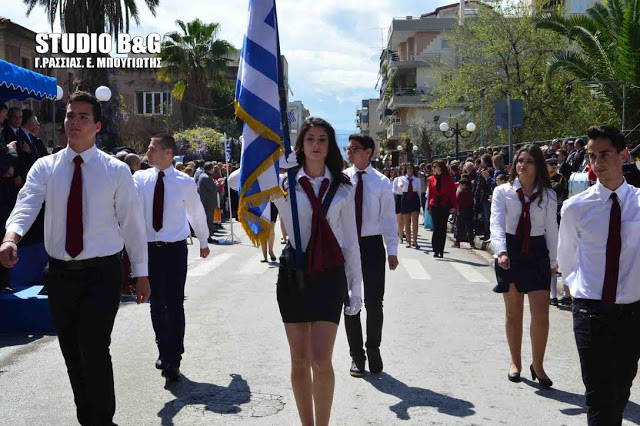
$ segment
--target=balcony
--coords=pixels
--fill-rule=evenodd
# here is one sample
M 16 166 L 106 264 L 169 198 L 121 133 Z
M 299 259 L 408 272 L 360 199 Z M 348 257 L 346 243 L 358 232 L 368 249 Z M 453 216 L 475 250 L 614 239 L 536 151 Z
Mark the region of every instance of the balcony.
M 399 56 L 390 56 L 388 68 L 393 73 L 400 69 L 409 69 L 429 67 L 441 63 L 442 55 L 438 53 L 427 53 L 423 54 L 410 56 L 407 60 L 400 60 Z
M 399 138 L 401 137 L 403 133 L 408 133 L 409 129 L 409 125 L 407 124 L 403 124 L 399 122 L 397 122 L 390 124 L 387 128 L 387 139 L 395 138 Z
M 405 88 L 393 88 L 393 94 L 387 107 L 394 110 L 400 107 L 425 107 L 427 103 L 423 98 L 431 92 L 427 89 Z

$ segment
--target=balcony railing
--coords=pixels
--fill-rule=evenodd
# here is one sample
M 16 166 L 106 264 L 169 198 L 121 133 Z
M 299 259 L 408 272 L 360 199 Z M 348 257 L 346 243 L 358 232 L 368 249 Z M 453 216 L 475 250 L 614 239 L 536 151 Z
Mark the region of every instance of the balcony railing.
M 398 107 L 419 106 L 426 103 L 424 99 L 425 96 L 430 94 L 431 90 L 424 88 L 419 89 L 415 88 L 395 88 L 389 103 L 389 108 L 394 109 Z
M 398 138 L 402 136 L 402 134 L 407 133 L 409 130 L 409 126 L 408 124 L 396 123 L 391 123 L 387 128 L 387 137 L 388 139 L 393 138 Z

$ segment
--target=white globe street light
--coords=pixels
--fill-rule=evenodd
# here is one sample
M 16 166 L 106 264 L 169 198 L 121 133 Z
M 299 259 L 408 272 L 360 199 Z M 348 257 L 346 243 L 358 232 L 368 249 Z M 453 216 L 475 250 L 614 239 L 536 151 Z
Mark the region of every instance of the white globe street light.
M 101 86 L 96 89 L 95 94 L 96 98 L 101 102 L 105 102 L 109 101 L 112 95 L 112 94 L 111 90 L 107 87 L 105 86 Z
M 414 145 L 412 149 L 414 153 L 417 153 L 419 149 L 418 146 Z
M 439 125 L 439 129 L 443 132 L 447 132 L 449 130 L 449 126 L 447 122 L 444 122 Z
M 472 122 L 471 122 L 467 124 L 466 129 L 467 131 L 471 133 L 475 131 L 476 129 L 476 125 Z
M 64 92 L 63 88 L 59 86 L 57 86 L 57 90 L 55 100 L 59 100 L 58 101 L 62 99 Z

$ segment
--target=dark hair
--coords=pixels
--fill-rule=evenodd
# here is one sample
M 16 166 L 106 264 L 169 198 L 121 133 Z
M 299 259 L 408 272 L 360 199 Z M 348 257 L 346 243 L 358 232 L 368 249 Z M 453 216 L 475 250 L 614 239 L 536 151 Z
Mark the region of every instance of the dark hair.
M 585 146 L 585 142 L 584 139 L 580 138 L 574 140 L 574 145 L 580 145 L 578 146 L 583 147 Z
M 34 116 L 35 118 L 33 111 L 30 109 L 26 108 L 22 110 L 22 121 L 21 126 L 24 127 Z
M 466 177 L 465 179 L 461 179 L 459 182 L 459 185 L 464 185 L 469 188 L 470 186 L 470 182 Z
M 500 169 L 504 169 L 505 167 L 505 163 L 504 158 L 502 155 L 498 154 L 494 156 L 493 155 L 492 161 L 495 168 Z
M 370 160 L 373 155 L 375 151 L 375 141 L 369 136 L 358 133 L 349 135 L 349 141 L 355 141 L 359 143 L 364 149 L 371 149 Z
M 75 91 L 70 97 L 67 104 L 67 107 L 74 102 L 86 102 L 92 105 L 93 119 L 94 117 L 94 123 L 101 122 L 102 120 L 102 107 L 100 103 L 96 97 L 87 92 L 81 91 Z
M 587 131 L 587 135 L 590 140 L 603 139 L 609 139 L 613 147 L 619 152 L 623 151 L 626 147 L 624 136 L 616 127 L 607 125 L 599 125 L 590 127 Z
M 412 163 L 407 163 L 406 168 L 407 169 L 410 167 L 413 169 L 413 176 L 417 177 L 418 176 L 417 167 Z M 408 172 L 408 170 L 405 170 L 406 172 L 407 174 Z
M 214 169 L 214 166 L 213 162 L 206 162 L 203 167 L 205 171 L 209 171 Z
M 489 154 L 485 154 L 481 157 L 481 161 L 490 166 L 492 165 L 492 156 Z
M 178 151 L 176 143 L 174 138 L 170 134 L 162 133 L 161 134 L 157 134 L 151 137 L 152 140 L 155 139 L 166 149 L 171 149 L 174 156 L 176 155 Z
M 557 153 L 564 156 L 565 160 L 568 156 L 568 152 L 566 150 L 562 149 L 559 149 Z
M 522 153 L 529 153 L 534 159 L 535 163 L 536 175 L 534 185 L 537 189 L 540 195 L 538 203 L 541 205 L 543 196 L 546 195 L 544 190 L 551 188 L 551 184 L 545 160 L 542 151 L 537 145 L 531 144 L 527 144 L 519 149 L 514 156 L 513 163 L 509 177 L 509 182 L 513 183 L 517 177 L 517 161 Z
M 435 167 L 439 167 L 441 171 L 441 175 L 445 176 L 449 176 L 449 171 L 447 167 L 447 164 L 445 160 L 438 160 L 433 162 L 433 166 Z M 435 175 L 435 170 L 434 173 Z
M 331 125 L 323 119 L 315 117 L 310 117 L 305 120 L 300 129 L 299 135 L 296 140 L 295 150 L 297 161 L 300 166 L 298 168 L 303 167 L 305 162 L 304 145 L 304 138 L 311 127 L 322 127 L 327 132 L 329 145 L 327 156 L 324 163 L 331 173 L 334 180 L 344 184 L 351 185 L 350 179 L 342 172 L 344 160 L 340 152 L 337 142 L 335 131 Z

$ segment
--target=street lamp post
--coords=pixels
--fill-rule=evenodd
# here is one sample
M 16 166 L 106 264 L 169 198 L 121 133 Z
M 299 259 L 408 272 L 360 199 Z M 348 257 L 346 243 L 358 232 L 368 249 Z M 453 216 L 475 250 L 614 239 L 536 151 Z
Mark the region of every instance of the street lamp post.
M 456 120 L 455 128 L 450 128 L 447 122 L 441 123 L 439 127 L 441 131 L 446 138 L 451 138 L 455 137 L 455 157 L 457 161 L 459 158 L 459 137 L 467 138 L 476 130 L 476 126 L 472 121 L 466 125 L 466 130 L 460 127 L 459 123 Z
M 484 101 L 486 92 L 486 88 L 484 88 L 480 90 L 481 104 L 481 146 L 485 147 L 484 140 Z

